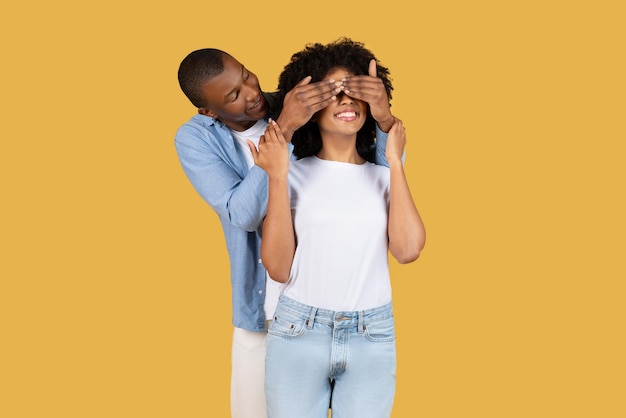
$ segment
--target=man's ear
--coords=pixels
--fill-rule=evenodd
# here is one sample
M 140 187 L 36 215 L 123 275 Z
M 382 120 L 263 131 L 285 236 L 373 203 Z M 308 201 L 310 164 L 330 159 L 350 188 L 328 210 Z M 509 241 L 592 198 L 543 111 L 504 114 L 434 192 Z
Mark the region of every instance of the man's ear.
M 215 119 L 218 119 L 218 115 L 213 111 L 209 109 L 205 108 L 198 108 L 198 113 L 203 115 L 211 117 Z

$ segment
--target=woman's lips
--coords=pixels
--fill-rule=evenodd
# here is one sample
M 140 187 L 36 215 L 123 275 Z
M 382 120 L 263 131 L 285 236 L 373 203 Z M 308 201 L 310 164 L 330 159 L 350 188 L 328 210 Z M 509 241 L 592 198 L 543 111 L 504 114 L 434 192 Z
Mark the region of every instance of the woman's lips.
M 354 111 L 343 111 L 336 114 L 335 115 L 336 118 L 343 121 L 352 121 L 357 119 L 358 115 L 358 113 Z

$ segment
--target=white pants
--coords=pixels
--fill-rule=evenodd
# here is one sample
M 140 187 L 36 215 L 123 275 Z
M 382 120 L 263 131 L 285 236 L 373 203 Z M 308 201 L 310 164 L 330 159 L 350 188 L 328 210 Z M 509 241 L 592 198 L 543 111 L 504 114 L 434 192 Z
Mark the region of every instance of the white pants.
M 233 332 L 232 345 L 231 394 L 231 418 L 266 418 L 267 414 L 264 390 L 266 344 L 267 332 L 254 332 L 235 327 Z

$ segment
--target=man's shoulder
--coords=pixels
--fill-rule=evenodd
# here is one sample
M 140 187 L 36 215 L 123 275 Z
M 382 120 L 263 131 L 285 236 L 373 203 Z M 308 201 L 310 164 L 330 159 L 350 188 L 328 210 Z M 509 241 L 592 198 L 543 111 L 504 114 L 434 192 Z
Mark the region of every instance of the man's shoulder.
M 189 129 L 208 128 L 217 124 L 217 121 L 213 118 L 205 115 L 197 114 L 194 115 L 186 122 L 179 128 L 179 130 L 184 129 Z
M 226 127 L 216 120 L 208 116 L 197 114 L 192 117 L 186 122 L 178 128 L 175 138 L 176 142 L 198 139 L 209 140 L 213 138 L 218 139 L 230 136 L 230 132 L 227 127 Z

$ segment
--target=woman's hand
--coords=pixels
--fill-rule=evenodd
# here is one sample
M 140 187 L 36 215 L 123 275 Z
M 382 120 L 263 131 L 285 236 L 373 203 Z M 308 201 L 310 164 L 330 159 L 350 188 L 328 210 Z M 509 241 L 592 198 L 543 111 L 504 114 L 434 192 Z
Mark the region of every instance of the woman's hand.
M 265 170 L 270 177 L 281 176 L 287 176 L 289 168 L 289 164 L 290 158 L 288 144 L 279 126 L 274 120 L 270 119 L 264 135 L 261 135 L 258 147 L 258 151 L 251 141 L 247 141 L 249 147 L 253 157 L 255 164 Z
M 394 122 L 389 131 L 386 147 L 386 158 L 390 166 L 396 163 L 402 164 L 402 157 L 406 144 L 406 136 L 405 129 L 401 120 L 394 117 Z

